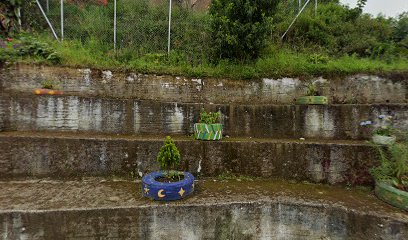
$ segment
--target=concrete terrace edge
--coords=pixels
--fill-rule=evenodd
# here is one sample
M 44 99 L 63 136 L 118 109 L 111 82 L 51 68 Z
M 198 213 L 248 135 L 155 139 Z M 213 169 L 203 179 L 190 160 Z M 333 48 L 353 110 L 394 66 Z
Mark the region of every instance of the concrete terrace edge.
M 236 141 L 231 140 L 210 142 L 175 137 L 175 142 L 182 156 L 181 169 L 189 171 L 198 176 L 216 176 L 228 172 L 235 174 L 269 178 L 275 177 L 301 181 L 321 182 L 333 184 L 372 184 L 372 179 L 367 170 L 376 163 L 377 156 L 374 148 L 361 142 L 333 141 L 327 143 L 321 142 L 308 142 L 285 140 L 244 139 Z M 146 173 L 157 170 L 156 155 L 163 143 L 163 138 L 148 139 L 116 136 L 87 137 L 81 134 L 64 135 L 63 133 L 48 134 L 12 133 L 0 133 L 0 172 L 3 177 L 86 176 L 107 176 L 111 175 L 128 176 L 132 175 L 141 176 Z
M 370 126 L 361 126 L 361 122 L 369 120 L 376 124 L 379 115 L 392 115 L 394 122 L 394 127 L 401 130 L 408 129 L 408 104 L 348 104 L 320 106 L 274 105 L 260 105 L 206 104 L 145 101 L 130 99 L 117 99 L 95 98 L 72 96 L 51 96 L 17 95 L 1 94 L 0 99 L 0 131 L 61 131 L 98 132 L 122 134 L 193 134 L 193 124 L 198 122 L 200 107 L 204 107 L 209 111 L 220 111 L 222 115 L 222 122 L 224 126 L 224 134 L 233 137 L 285 138 L 350 139 L 366 139 L 370 134 Z
M 181 236 L 190 239 L 217 239 L 221 236 L 232 237 L 239 239 L 283 238 L 302 239 L 306 237 L 317 238 L 328 237 L 332 239 L 403 239 L 408 233 L 408 221 L 401 219 L 397 216 L 377 214 L 372 211 L 368 213 L 346 208 L 335 204 L 306 202 L 269 200 L 265 201 L 237 202 L 201 204 L 156 204 L 143 206 L 127 207 L 44 210 L 0 210 L 0 235 L 5 239 L 26 237 L 31 238 L 56 239 L 60 237 L 78 238 L 83 237 L 93 238 L 97 237 L 114 238 L 160 239 L 164 237 L 177 240 Z M 49 224 L 52 222 L 59 224 Z
M 167 101 L 189 103 L 208 103 L 221 104 L 225 103 L 238 104 L 293 104 L 297 98 L 305 95 L 308 83 L 315 82 L 319 85 L 320 94 L 328 97 L 330 103 L 408 103 L 408 74 L 391 74 L 384 76 L 361 74 L 327 79 L 319 77 L 305 81 L 298 78 L 280 78 L 276 79 L 268 78 L 246 80 L 203 78 L 190 78 L 165 75 L 145 74 L 130 72 L 122 72 L 84 68 L 78 68 L 17 64 L 13 64 L 3 68 L 0 74 L 0 92 L 31 92 L 36 88 L 40 88 L 42 80 L 53 80 L 60 89 L 70 95 L 137 99 L 144 100 Z

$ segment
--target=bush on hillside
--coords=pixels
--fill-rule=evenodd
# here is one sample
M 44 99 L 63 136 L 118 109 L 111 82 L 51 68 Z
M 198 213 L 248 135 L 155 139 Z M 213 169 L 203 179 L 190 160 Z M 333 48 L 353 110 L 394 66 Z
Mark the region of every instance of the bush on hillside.
M 228 0 L 213 0 L 210 7 L 212 44 L 213 50 L 213 60 L 217 61 L 221 59 L 233 59 L 242 61 L 256 58 L 260 55 L 261 51 L 264 46 L 268 31 L 270 30 L 271 18 L 275 11 L 279 1 L 261 0 L 236 0 L 232 1 Z
M 400 51 L 404 51 L 403 43 L 399 44 L 407 35 L 406 26 L 408 25 L 407 16 L 403 14 L 397 19 L 387 18 L 380 16 L 374 18 L 367 14 L 362 14 L 359 8 L 352 9 L 341 5 L 335 1 L 325 4 L 319 4 L 317 15 L 314 12 L 314 8 L 310 7 L 300 16 L 286 36 L 284 42 L 297 50 L 305 48 L 319 49 L 333 56 L 341 56 L 345 54 L 350 55 L 355 54 L 361 57 L 368 57 L 384 59 L 402 56 Z M 276 24 L 276 30 L 274 34 L 275 41 L 280 41 L 280 37 L 287 28 L 294 17 L 294 13 L 288 17 L 288 13 L 284 11 L 285 5 L 279 5 L 279 15 L 274 19 Z

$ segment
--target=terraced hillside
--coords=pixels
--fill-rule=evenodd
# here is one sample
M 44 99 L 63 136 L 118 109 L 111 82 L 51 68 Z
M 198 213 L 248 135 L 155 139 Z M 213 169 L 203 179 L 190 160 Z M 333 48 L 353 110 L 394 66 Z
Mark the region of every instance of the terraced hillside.
M 384 76 L 358 75 L 333 79 L 295 79 L 291 78 L 242 80 L 224 79 L 194 79 L 174 76 L 162 76 L 94 70 L 16 64 L 0 69 L 0 189 L 0 235 L 4 239 L 127 239 L 366 239 L 404 239 L 408 234 L 408 214 L 390 207 L 376 199 L 369 190 L 358 190 L 355 186 L 371 187 L 373 181 L 367 170 L 377 162 L 375 148 L 367 142 L 369 131 L 361 122 L 373 119 L 380 115 L 392 115 L 396 129 L 408 130 L 408 83 L 407 76 L 397 74 Z M 141 197 L 139 177 L 158 168 L 156 161 L 157 153 L 166 135 L 173 136 L 182 156 L 181 168 L 191 171 L 198 179 L 196 193 L 185 201 L 163 204 L 150 201 Z M 214 142 L 192 140 L 193 124 L 198 121 L 199 112 L 202 107 L 208 110 L 221 112 L 225 131 L 223 140 Z M 309 82 L 318 82 L 321 94 L 329 97 L 329 105 L 295 105 L 296 99 L 304 95 Z M 65 94 L 61 95 L 34 95 L 33 90 L 40 87 L 44 80 L 51 81 Z M 225 179 L 226 174 L 234 177 Z

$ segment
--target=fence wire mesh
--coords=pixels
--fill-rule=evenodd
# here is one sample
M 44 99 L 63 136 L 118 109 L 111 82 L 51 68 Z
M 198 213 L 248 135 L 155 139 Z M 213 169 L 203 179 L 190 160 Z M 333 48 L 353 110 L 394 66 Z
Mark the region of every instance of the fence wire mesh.
M 134 55 L 159 54 L 165 54 L 168 49 L 169 0 L 116 0 L 116 46 L 118 51 L 128 52 Z M 63 35 L 65 40 L 79 41 L 86 45 L 97 45 L 108 51 L 114 49 L 114 0 L 63 0 L 63 29 L 61 29 L 61 0 L 38 0 L 45 12 L 59 38 Z M 205 10 L 208 6 L 210 0 L 173 0 L 171 16 L 171 30 L 170 47 L 173 52 L 193 63 L 198 63 L 208 55 L 209 33 L 209 17 Z M 28 1 L 23 8 L 23 17 L 27 27 L 39 31 L 47 31 L 51 32 L 35 1 Z

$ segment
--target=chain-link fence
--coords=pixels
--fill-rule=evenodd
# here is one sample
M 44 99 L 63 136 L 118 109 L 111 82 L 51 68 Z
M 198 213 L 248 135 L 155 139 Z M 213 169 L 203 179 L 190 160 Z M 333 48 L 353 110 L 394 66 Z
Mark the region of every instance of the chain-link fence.
M 211 53 L 210 25 L 210 17 L 207 10 L 212 0 L 28 0 L 23 7 L 23 22 L 26 28 L 31 28 L 40 32 L 51 31 L 51 25 L 57 38 L 72 41 L 78 41 L 89 48 L 96 48 L 103 51 L 109 51 L 116 50 L 122 56 L 143 56 L 150 54 L 164 54 L 171 48 L 172 52 L 172 57 L 191 64 L 196 65 L 206 61 Z M 274 17 L 274 26 L 271 30 L 270 39 L 279 39 L 305 3 L 312 2 L 306 7 L 314 8 L 317 0 L 288 0 L 283 1 L 278 12 Z M 43 15 L 38 5 L 40 5 L 44 13 Z M 46 18 L 52 25 L 47 24 Z
M 208 8 L 210 0 L 104 0 L 35 0 L 23 6 L 24 19 L 30 27 L 40 31 L 51 31 L 51 27 L 47 24 L 45 16 L 47 17 L 59 39 L 79 41 L 84 44 L 94 44 L 107 50 L 127 51 L 138 55 L 153 54 L 163 54 L 167 52 L 169 46 L 172 51 L 191 57 L 194 62 L 209 54 L 206 47 L 209 43 L 209 33 L 208 14 L 204 10 Z M 169 16 L 171 16 L 170 33 L 169 39 Z M 38 3 L 44 11 L 43 15 L 40 10 Z M 170 12 L 170 1 L 172 3 Z

